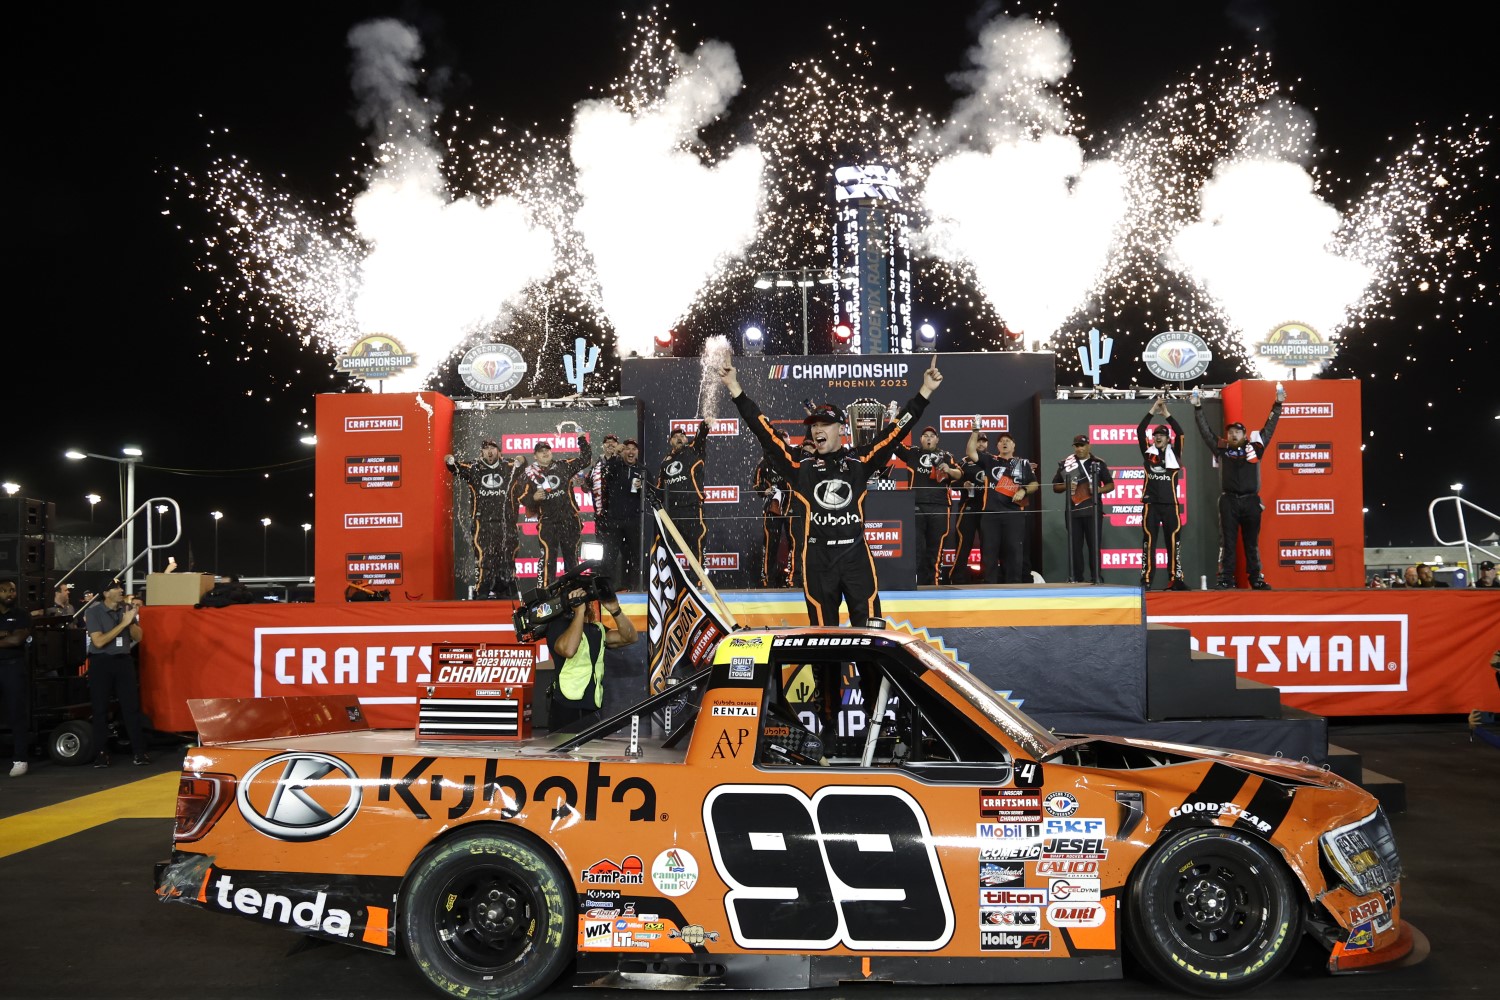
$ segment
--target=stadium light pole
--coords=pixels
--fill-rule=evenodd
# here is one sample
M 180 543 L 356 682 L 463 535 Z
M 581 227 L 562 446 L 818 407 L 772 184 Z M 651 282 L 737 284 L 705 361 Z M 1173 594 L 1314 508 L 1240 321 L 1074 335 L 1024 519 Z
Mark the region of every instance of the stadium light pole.
M 135 470 L 143 455 L 141 448 L 128 446 L 121 449 L 123 457 L 115 457 L 72 449 L 65 452 L 65 457 L 75 461 L 90 458 L 112 462 L 126 467 L 125 537 L 126 561 L 124 586 L 127 593 L 134 593 L 134 566 Z
M 304 576 L 309 576 L 308 551 L 308 546 L 309 534 L 313 527 L 311 523 L 304 522 L 301 526 L 304 533 L 303 552 Z
M 21 485 L 13 482 L 7 482 L 0 484 L 0 488 L 3 488 L 8 496 L 15 496 L 21 489 Z
M 272 522 L 270 517 L 263 517 L 261 521 L 263 528 L 263 577 L 268 577 L 268 529 Z
M 214 548 L 213 571 L 216 578 L 220 575 L 218 560 L 219 556 L 219 525 L 224 515 L 221 511 L 216 510 L 209 513 L 213 520 L 214 528 Z
M 831 285 L 836 281 L 834 274 L 826 268 L 810 268 L 806 266 L 787 270 L 762 272 L 755 278 L 754 287 L 761 290 L 798 287 L 801 291 L 803 355 L 807 356 L 810 352 L 809 341 L 809 289 L 816 284 Z

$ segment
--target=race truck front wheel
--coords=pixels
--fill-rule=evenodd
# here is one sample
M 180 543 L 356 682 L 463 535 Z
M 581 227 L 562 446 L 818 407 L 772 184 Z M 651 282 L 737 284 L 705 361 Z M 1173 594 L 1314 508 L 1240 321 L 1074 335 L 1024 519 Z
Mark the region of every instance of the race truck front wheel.
M 444 994 L 466 997 L 478 996 L 519 1000 L 537 995 L 553 983 L 571 956 L 577 933 L 571 886 L 554 855 L 513 837 L 496 832 L 457 837 L 432 849 L 414 866 L 402 897 L 401 936 L 406 951 L 426 978 Z
M 1258 839 L 1224 828 L 1189 829 L 1167 841 L 1144 860 L 1131 881 L 1129 893 L 1129 930 L 1134 953 L 1162 981 L 1196 995 L 1217 996 L 1252 989 L 1276 977 L 1294 957 L 1302 930 L 1301 890 L 1274 850 Z

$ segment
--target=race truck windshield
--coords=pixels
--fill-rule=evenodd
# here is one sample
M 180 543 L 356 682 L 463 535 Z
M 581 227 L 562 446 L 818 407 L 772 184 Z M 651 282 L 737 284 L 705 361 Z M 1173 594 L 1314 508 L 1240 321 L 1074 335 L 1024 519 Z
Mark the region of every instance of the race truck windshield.
M 931 671 L 941 677 L 964 700 L 981 712 L 1011 738 L 1039 759 L 1051 752 L 1058 741 L 1045 729 L 968 672 L 923 642 L 911 642 L 905 647 Z

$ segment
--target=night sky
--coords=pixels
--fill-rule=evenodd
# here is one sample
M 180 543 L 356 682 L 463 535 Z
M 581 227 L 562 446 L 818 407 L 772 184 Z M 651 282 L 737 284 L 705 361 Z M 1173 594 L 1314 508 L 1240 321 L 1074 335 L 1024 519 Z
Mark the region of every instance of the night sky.
M 19 14 L 11 150 L 12 342 L 21 348 L 10 373 L 10 445 L 0 457 L 0 475 L 27 496 L 56 503 L 60 531 L 89 525 L 88 492 L 102 494 L 95 523 L 114 523 L 121 512 L 115 465 L 63 460 L 67 447 L 114 455 L 126 444 L 144 448 L 136 497 L 171 496 L 182 504 L 189 538 L 174 551 L 180 565 L 212 570 L 213 510 L 222 510 L 219 569 L 259 576 L 265 550 L 272 575 L 303 571 L 303 522 L 313 520 L 310 432 L 315 394 L 350 389 L 327 353 L 270 310 L 236 308 L 204 245 L 219 225 L 182 198 L 184 177 L 205 178 L 216 158 L 237 157 L 277 190 L 336 229 L 370 162 L 369 131 L 351 115 L 348 29 L 370 17 L 398 17 L 421 33 L 423 90 L 442 101 L 440 126 L 461 149 L 495 125 L 565 138 L 576 102 L 602 96 L 629 71 L 628 46 L 641 6 L 432 3 L 263 3 L 236 8 L 120 9 L 86 17 L 58 7 Z M 1313 118 L 1330 202 L 1342 209 L 1394 155 L 1421 137 L 1494 122 L 1490 44 L 1478 27 L 1430 5 L 1378 19 L 1369 5 L 1342 3 L 1074 3 L 1026 9 L 1055 19 L 1072 49 L 1072 109 L 1092 136 L 1122 129 L 1169 88 L 1222 57 L 1269 52 L 1271 77 Z M 1447 287 L 1397 294 L 1348 337 L 1328 375 L 1365 380 L 1367 545 L 1428 544 L 1427 502 L 1462 481 L 1466 499 L 1500 510 L 1500 483 L 1492 458 L 1499 439 L 1493 262 L 1481 252 L 1469 255 Z M 959 97 L 952 81 L 983 24 L 1013 4 L 687 4 L 662 9 L 658 19 L 685 49 L 712 38 L 732 45 L 745 86 L 707 138 L 718 149 L 753 140 L 752 111 L 794 78 L 789 66 L 859 40 L 872 43 L 867 78 L 898 107 L 944 118 Z M 995 324 L 970 287 L 951 277 L 918 287 L 918 313 L 944 328 L 944 347 L 981 349 Z M 746 295 L 720 293 L 678 325 L 689 342 L 732 330 L 769 308 Z M 1484 153 L 1466 169 L 1474 181 L 1454 219 L 1483 252 L 1491 241 L 1493 154 Z M 803 247 L 751 247 L 750 268 L 826 261 L 826 240 Z M 596 315 L 562 308 L 554 318 L 560 330 L 607 341 Z M 1204 380 L 1222 384 L 1249 373 L 1220 358 Z M 447 163 L 455 195 L 466 193 L 464 163 Z M 1142 366 L 1136 361 L 1103 381 L 1122 385 Z M 451 374 L 436 386 L 452 395 L 468 394 Z M 555 380 L 535 394 L 571 392 Z M 1058 383 L 1077 384 L 1076 364 Z M 834 21 L 829 10 L 861 11 Z

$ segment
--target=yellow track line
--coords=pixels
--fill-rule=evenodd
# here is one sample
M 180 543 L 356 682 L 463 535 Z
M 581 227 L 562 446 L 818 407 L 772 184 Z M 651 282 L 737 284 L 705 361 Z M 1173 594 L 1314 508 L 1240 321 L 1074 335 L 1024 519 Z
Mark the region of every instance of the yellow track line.
M 0 819 L 0 859 L 119 819 L 174 817 L 179 774 L 174 772 L 161 774 L 10 817 Z

